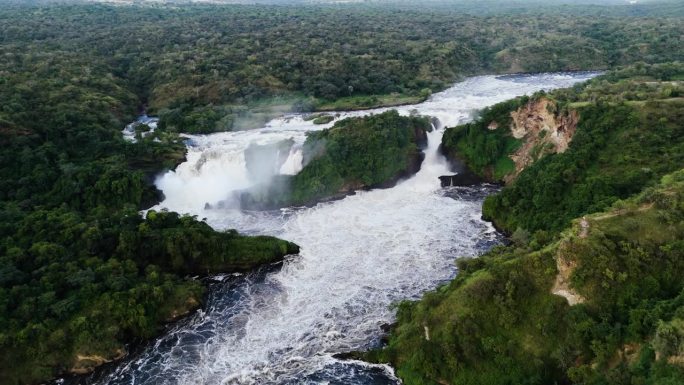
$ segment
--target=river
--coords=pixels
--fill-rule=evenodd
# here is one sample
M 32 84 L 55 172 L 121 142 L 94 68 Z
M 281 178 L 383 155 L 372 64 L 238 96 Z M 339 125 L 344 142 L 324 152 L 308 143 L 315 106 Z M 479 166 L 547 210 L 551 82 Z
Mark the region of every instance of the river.
M 166 198 L 155 209 L 166 209 L 199 216 L 217 230 L 235 228 L 244 233 L 273 235 L 298 243 L 301 253 L 276 266 L 266 267 L 251 274 L 220 277 L 221 282 L 212 284 L 208 301 L 201 311 L 172 326 L 163 336 L 146 344 L 121 362 L 75 381 L 84 384 L 336 384 L 398 384 L 391 367 L 339 360 L 333 354 L 379 346 L 383 325 L 393 322 L 395 313 L 392 305 L 402 300 L 419 298 L 421 294 L 455 277 L 454 259 L 458 256 L 475 256 L 500 241 L 494 228 L 480 219 L 482 199 L 493 190 L 488 186 L 442 189 L 437 176 L 451 174 L 438 149 L 444 127 L 470 121 L 481 108 L 520 95 L 572 85 L 591 78 L 597 73 L 546 74 L 472 77 L 430 97 L 425 103 L 395 108 L 402 114 L 416 113 L 437 118 L 440 124 L 428 136 L 425 161 L 417 175 L 390 188 L 363 192 L 310 208 L 294 208 L 265 212 L 243 212 L 231 198 L 231 192 L 256 183 L 247 170 L 244 153 L 251 143 L 268 144 L 291 138 L 295 145 L 272 167 L 279 173 L 296 173 L 301 166 L 300 147 L 307 132 L 332 126 L 316 126 L 296 114 L 273 120 L 262 129 L 188 137 L 188 161 L 156 179 Z M 340 113 L 338 119 L 381 112 L 386 109 Z

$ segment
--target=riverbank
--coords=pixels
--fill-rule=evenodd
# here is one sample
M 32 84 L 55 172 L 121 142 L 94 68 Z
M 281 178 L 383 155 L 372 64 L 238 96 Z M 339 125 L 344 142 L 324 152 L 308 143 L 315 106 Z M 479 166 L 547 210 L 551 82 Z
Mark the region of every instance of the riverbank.
M 604 75 L 582 86 L 503 103 L 483 112 L 478 120 L 444 134 L 454 150 L 463 148 L 462 142 L 480 144 L 497 152 L 457 152 L 486 177 L 507 180 L 507 186 L 484 202 L 483 213 L 510 234 L 511 245 L 496 248 L 475 259 L 459 258 L 457 278 L 416 302 L 404 302 L 399 306 L 398 321 L 385 348 L 367 354 L 370 361 L 390 363 L 405 384 L 578 383 L 681 383 L 684 373 L 679 356 L 681 329 L 682 254 L 682 210 L 684 142 L 681 123 L 684 107 L 681 63 L 630 67 Z M 531 143 L 544 148 L 523 167 L 513 167 L 503 174 L 490 173 L 502 157 L 514 162 Z M 519 141 L 516 147 L 504 145 L 511 140 Z M 544 143 L 554 137 L 553 148 Z
M 392 384 L 387 367 L 335 360 L 332 353 L 364 349 L 374 344 L 384 334 L 381 326 L 392 321 L 395 313 L 389 305 L 402 299 L 413 298 L 452 278 L 455 273 L 453 255 L 476 255 L 497 244 L 498 234 L 481 218 L 481 200 L 490 190 L 467 188 L 445 195 L 438 176 L 449 175 L 449 167 L 439 152 L 442 129 L 430 131 L 422 167 L 413 177 L 390 188 L 359 192 L 343 199 L 306 208 L 292 208 L 263 212 L 246 212 L 227 204 L 222 207 L 207 207 L 204 203 L 225 199 L 227 192 L 240 187 L 241 179 L 248 171 L 244 155 L 255 143 L 268 147 L 291 139 L 294 143 L 288 157 L 297 158 L 298 145 L 303 144 L 309 131 L 321 131 L 320 127 L 300 116 L 289 116 L 272 122 L 260 129 L 193 137 L 188 150 L 187 162 L 160 178 L 157 184 L 167 198 L 154 210 L 167 209 L 197 215 L 216 229 L 237 228 L 250 234 L 268 234 L 291 240 L 301 246 L 300 256 L 287 261 L 280 270 L 262 277 L 245 276 L 221 288 L 204 308 L 201 319 L 193 319 L 172 334 L 163 336 L 138 356 L 131 357 L 111 370 L 99 383 L 124 384 L 135 378 L 137 383 L 153 383 L 164 378 L 183 382 L 198 378 L 239 383 L 280 383 L 290 381 L 324 381 L 345 378 L 350 382 L 364 384 L 375 380 Z M 547 74 L 501 79 L 493 75 L 468 79 L 418 105 L 397 107 L 399 115 L 410 116 L 412 111 L 439 119 L 437 126 L 455 126 L 470 119 L 472 110 L 539 89 L 570 85 L 587 78 L 566 74 Z M 374 110 L 363 112 L 341 112 L 339 119 L 380 112 Z M 230 174 L 233 185 L 217 184 Z
M 32 114 L 17 113 L 1 123 L 19 131 L 3 137 L 3 190 L 0 256 L 2 263 L 0 295 L 0 383 L 15 384 L 38 383 L 69 372 L 86 373 L 103 364 L 121 359 L 129 342 L 156 337 L 166 323 L 198 308 L 202 301 L 203 286 L 188 276 L 249 270 L 264 263 L 271 263 L 298 251 L 297 245 L 270 237 L 247 237 L 232 231 L 218 232 L 195 218 L 164 211 L 147 211 L 143 218 L 138 210 L 159 202 L 159 191 L 152 186 L 152 175 L 173 168 L 185 159 L 185 146 L 177 135 L 156 130 L 148 135 L 137 135 L 138 142 L 132 143 L 121 138 L 124 119 L 133 113 L 134 98 L 112 84 L 113 95 L 85 91 L 58 97 L 76 104 L 60 104 Z M 51 101 L 45 99 L 66 91 L 48 79 L 42 79 L 43 89 L 55 91 L 35 94 L 29 105 L 52 106 Z M 105 75 L 94 72 L 88 84 L 103 84 L 114 80 Z M 80 111 L 89 103 L 97 103 L 102 109 Z M 72 116 L 65 127 L 65 116 Z

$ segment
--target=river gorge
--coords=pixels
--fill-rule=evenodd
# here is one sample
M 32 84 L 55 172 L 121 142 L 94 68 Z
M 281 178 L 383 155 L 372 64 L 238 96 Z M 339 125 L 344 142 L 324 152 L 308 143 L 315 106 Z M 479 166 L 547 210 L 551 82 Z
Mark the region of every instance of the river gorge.
M 67 383 L 123 385 L 160 384 L 398 384 L 391 367 L 336 359 L 335 354 L 377 347 L 395 315 L 394 303 L 414 299 L 455 276 L 454 258 L 461 256 L 475 256 L 502 240 L 492 225 L 480 219 L 482 199 L 496 188 L 487 185 L 441 188 L 439 176 L 452 174 L 439 149 L 443 128 L 471 121 L 479 109 L 524 94 L 570 86 L 593 77 L 596 73 L 569 73 L 472 77 L 432 96 L 422 104 L 395 107 L 402 115 L 417 114 L 435 118 L 435 129 L 428 134 L 428 145 L 420 172 L 392 188 L 358 192 L 343 199 L 303 208 L 289 208 L 273 211 L 242 211 L 234 193 L 258 182 L 247 168 L 245 153 L 252 144 L 267 145 L 291 139 L 289 152 L 274 157 L 278 163 L 266 165 L 276 173 L 293 174 L 302 169 L 301 147 L 309 131 L 327 128 L 335 124 L 316 125 L 295 114 L 276 119 L 260 129 L 187 137 L 187 161 L 174 170 L 158 177 L 156 183 L 166 198 L 153 209 L 175 211 L 198 216 L 217 230 L 236 229 L 242 233 L 272 235 L 300 244 L 302 252 L 281 263 L 249 274 L 214 277 L 205 307 L 169 328 L 163 336 L 144 345 L 121 361 L 89 376 L 62 381 Z M 387 109 L 335 113 L 335 120 L 381 112 Z

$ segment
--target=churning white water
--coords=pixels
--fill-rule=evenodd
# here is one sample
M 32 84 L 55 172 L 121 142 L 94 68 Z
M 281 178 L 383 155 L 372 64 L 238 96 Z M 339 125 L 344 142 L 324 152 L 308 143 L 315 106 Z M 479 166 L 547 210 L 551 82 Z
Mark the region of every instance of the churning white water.
M 385 324 L 392 322 L 395 312 L 391 305 L 403 299 L 414 299 L 455 275 L 454 257 L 478 254 L 497 240 L 492 227 L 480 219 L 482 199 L 487 192 L 487 186 L 452 191 L 441 189 L 438 177 L 450 173 L 438 150 L 443 128 L 470 120 L 477 110 L 510 98 L 544 89 L 566 87 L 592 77 L 594 73 L 566 73 L 516 76 L 484 76 L 471 78 L 435 95 L 422 104 L 397 108 L 402 114 L 416 113 L 439 118 L 438 129 L 429 134 L 426 158 L 418 174 L 390 189 L 368 191 L 310 208 L 294 208 L 271 212 L 242 212 L 231 200 L 231 192 L 251 186 L 257 178 L 248 171 L 245 153 L 250 145 L 269 146 L 291 139 L 287 152 L 276 156 L 276 172 L 294 174 L 301 168 L 301 148 L 306 132 L 331 126 L 316 126 L 296 115 L 274 120 L 262 129 L 202 136 L 189 136 L 188 161 L 158 179 L 158 186 L 167 198 L 157 207 L 196 215 L 217 229 L 235 228 L 243 232 L 275 235 L 301 245 L 301 254 L 288 259 L 282 265 L 244 276 L 226 277 L 222 283 L 214 284 L 206 307 L 118 366 L 86 381 L 107 384 L 385 384 L 397 383 L 389 367 L 335 360 L 334 354 L 377 346 Z M 383 110 L 341 113 L 338 119 L 375 113 Z

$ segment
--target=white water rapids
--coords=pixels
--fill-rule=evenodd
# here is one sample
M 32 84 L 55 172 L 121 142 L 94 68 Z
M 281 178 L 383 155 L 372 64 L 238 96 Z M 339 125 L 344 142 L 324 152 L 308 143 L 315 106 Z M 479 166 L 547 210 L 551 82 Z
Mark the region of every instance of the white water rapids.
M 414 299 L 455 275 L 454 258 L 478 254 L 496 241 L 496 231 L 480 219 L 482 199 L 487 191 L 486 187 L 455 190 L 441 189 L 438 176 L 451 174 L 438 149 L 444 126 L 452 126 L 472 119 L 476 110 L 516 96 L 561 87 L 567 87 L 597 75 L 592 72 L 511 76 L 484 76 L 471 78 L 433 96 L 422 104 L 396 108 L 402 114 L 416 113 L 438 118 L 442 125 L 430 134 L 426 157 L 418 174 L 390 189 L 368 191 L 310 208 L 288 209 L 272 212 L 243 212 L 231 205 L 205 209 L 205 205 L 228 200 L 232 191 L 253 185 L 245 165 L 245 151 L 250 144 L 268 144 L 291 138 L 296 142 L 278 172 L 295 174 L 301 166 L 301 154 L 298 149 L 304 141 L 306 132 L 331 126 L 315 126 L 297 114 L 274 120 L 262 129 L 190 137 L 187 162 L 159 178 L 157 184 L 167 198 L 156 207 L 199 216 L 216 229 L 236 228 L 243 233 L 274 235 L 301 245 L 301 254 L 288 259 L 283 265 L 244 276 L 230 277 L 213 286 L 208 302 L 203 310 L 175 326 L 164 335 L 121 363 L 81 382 L 111 384 L 387 384 L 397 383 L 389 367 L 336 360 L 332 354 L 377 346 L 382 333 L 381 326 L 393 321 L 395 312 L 391 305 L 403 299 Z M 383 110 L 341 113 L 339 118 L 376 113 Z

